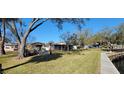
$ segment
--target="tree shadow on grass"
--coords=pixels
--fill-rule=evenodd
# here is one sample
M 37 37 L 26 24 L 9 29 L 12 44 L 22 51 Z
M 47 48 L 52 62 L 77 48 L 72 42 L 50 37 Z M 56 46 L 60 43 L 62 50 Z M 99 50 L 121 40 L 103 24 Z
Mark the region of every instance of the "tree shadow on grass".
M 6 70 L 12 69 L 26 64 L 31 63 L 37 63 L 44 62 L 48 62 L 52 60 L 55 60 L 61 57 L 62 57 L 63 54 L 61 53 L 55 53 L 51 55 L 41 55 L 32 57 L 31 59 L 26 62 L 19 64 L 6 68 L 2 69 L 2 73 L 3 72 Z
M 28 62 L 33 63 L 47 62 L 52 61 L 50 60 L 55 60 L 61 57 L 62 57 L 62 53 L 55 53 L 51 55 L 48 55 L 36 56 L 29 60 Z

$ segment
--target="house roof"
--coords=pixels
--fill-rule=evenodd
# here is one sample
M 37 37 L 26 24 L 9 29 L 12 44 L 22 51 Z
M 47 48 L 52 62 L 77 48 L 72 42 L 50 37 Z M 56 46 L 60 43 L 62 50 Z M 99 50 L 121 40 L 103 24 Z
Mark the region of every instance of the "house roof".
M 54 45 L 67 45 L 67 44 L 63 42 L 58 42 L 60 43 L 54 43 Z M 74 44 L 70 44 L 68 45 L 72 45 Z
M 58 42 L 60 43 L 54 43 L 54 45 L 66 45 L 66 43 L 62 42 Z
M 19 45 L 17 43 L 5 43 L 5 46 L 12 46 Z
M 34 42 L 36 43 L 32 43 L 31 45 L 44 45 L 44 43 L 38 42 Z

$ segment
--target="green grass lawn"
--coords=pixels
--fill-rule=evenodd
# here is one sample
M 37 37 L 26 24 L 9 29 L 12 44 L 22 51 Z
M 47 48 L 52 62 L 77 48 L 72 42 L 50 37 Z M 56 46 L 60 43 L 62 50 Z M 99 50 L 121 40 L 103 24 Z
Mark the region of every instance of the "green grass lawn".
M 59 74 L 66 73 L 71 74 L 73 73 L 78 74 L 83 73 L 90 74 L 99 73 L 100 71 L 100 49 L 91 49 L 89 50 L 85 50 L 77 52 L 59 52 L 61 51 L 54 52 L 52 56 L 48 55 L 41 56 L 37 56 L 27 57 L 23 59 L 19 60 L 16 57 L 16 53 L 8 53 L 7 55 L 0 57 L 0 62 L 2 65 L 4 71 L 3 72 L 3 73 L 14 74 L 32 74 L 37 73 L 54 74 Z

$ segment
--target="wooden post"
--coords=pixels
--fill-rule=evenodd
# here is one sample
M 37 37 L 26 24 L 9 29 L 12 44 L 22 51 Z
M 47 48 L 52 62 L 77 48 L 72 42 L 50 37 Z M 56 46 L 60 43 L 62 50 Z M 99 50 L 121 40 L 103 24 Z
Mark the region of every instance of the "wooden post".
M 2 74 L 2 64 L 0 64 L 0 74 Z

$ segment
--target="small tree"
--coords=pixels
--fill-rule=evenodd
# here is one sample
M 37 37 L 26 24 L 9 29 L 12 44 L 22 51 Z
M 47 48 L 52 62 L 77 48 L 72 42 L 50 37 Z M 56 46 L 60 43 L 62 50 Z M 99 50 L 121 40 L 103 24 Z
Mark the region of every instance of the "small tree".
M 70 43 L 74 45 L 78 45 L 78 37 L 76 33 L 74 33 L 70 36 L 69 40 L 70 38 Z
M 124 42 L 124 23 L 120 24 L 118 27 L 117 25 L 116 32 L 116 40 L 118 44 L 122 44 L 123 46 Z
M 69 46 L 71 43 L 71 36 L 70 32 L 66 32 L 61 35 L 60 36 L 61 39 L 65 42 L 67 46 L 67 50 L 69 51 L 70 50 Z
M 82 30 L 77 32 L 77 35 L 80 47 L 84 47 L 85 44 L 89 44 L 91 42 L 87 41 L 89 40 L 90 37 L 91 39 L 91 33 L 90 29 L 82 29 Z

